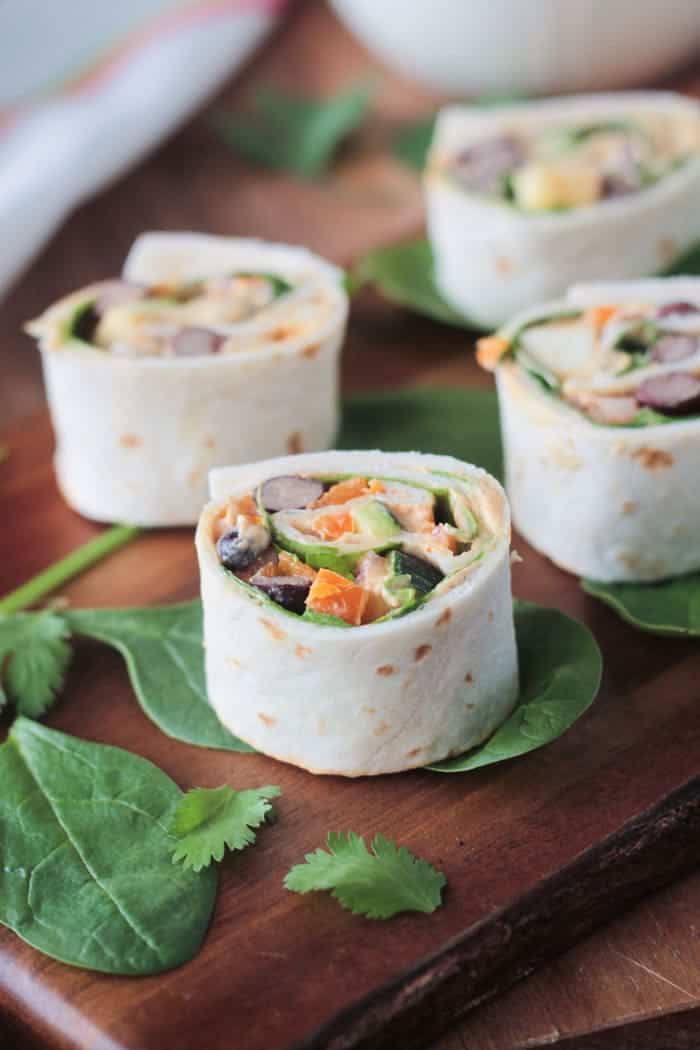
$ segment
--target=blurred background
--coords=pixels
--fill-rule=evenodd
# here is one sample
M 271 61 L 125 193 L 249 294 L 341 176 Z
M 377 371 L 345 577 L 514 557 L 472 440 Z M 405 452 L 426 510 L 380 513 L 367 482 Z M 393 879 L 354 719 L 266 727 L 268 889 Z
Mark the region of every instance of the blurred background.
M 692 92 L 700 86 L 695 60 L 700 50 L 700 4 L 695 0 L 423 0 L 305 0 L 123 0 L 112 6 L 87 0 L 5 0 L 0 6 L 0 348 L 4 368 L 0 385 L 0 424 L 24 417 L 42 406 L 38 359 L 20 326 L 58 297 L 83 284 L 117 273 L 133 237 L 145 228 L 193 229 L 301 242 L 345 265 L 377 245 L 418 233 L 423 221 L 418 169 L 434 110 L 446 97 L 471 98 L 671 83 Z M 394 384 L 415 369 L 432 337 L 430 324 L 376 307 L 366 331 L 361 319 L 353 326 L 345 366 L 348 385 Z M 268 147 L 309 116 L 279 102 L 319 103 L 318 120 L 331 144 L 329 156 L 311 172 L 300 171 L 297 158 Z M 441 339 L 432 364 L 439 368 L 459 344 L 454 332 Z M 402 347 L 402 355 L 374 355 L 377 340 Z M 259 93 L 273 93 L 267 113 Z

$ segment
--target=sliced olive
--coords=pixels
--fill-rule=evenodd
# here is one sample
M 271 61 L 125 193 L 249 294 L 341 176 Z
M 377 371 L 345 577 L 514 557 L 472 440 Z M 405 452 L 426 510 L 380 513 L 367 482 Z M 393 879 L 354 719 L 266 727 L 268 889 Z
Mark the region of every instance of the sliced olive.
M 305 608 L 305 602 L 311 586 L 311 580 L 305 577 L 287 576 L 255 576 L 250 580 L 251 584 L 257 588 L 282 607 L 288 610 L 302 615 Z
M 249 534 L 240 535 L 238 529 L 233 528 L 220 537 L 217 544 L 217 551 L 221 562 L 224 567 L 232 571 L 249 567 L 258 558 L 269 543 L 269 534 L 264 530 L 259 530 L 266 535 L 266 542 L 261 545 L 256 531 Z
M 691 373 L 683 372 L 671 372 L 651 377 L 643 381 L 636 390 L 636 397 L 640 404 L 645 405 L 666 414 L 682 416 L 700 411 L 700 379 Z
M 700 312 L 699 308 L 695 304 L 685 301 L 674 301 L 676 302 L 667 303 L 659 307 L 657 314 L 660 317 L 664 317 L 676 315 L 685 315 L 694 314 Z
M 205 328 L 192 326 L 183 328 L 173 336 L 170 343 L 172 351 L 176 356 L 187 357 L 210 355 L 217 352 L 225 340 L 220 334 Z
M 267 511 L 272 513 L 280 510 L 305 509 L 322 496 L 324 491 L 323 483 L 314 479 L 297 476 L 279 476 L 268 480 L 262 486 L 261 494 L 263 505 Z
M 651 349 L 651 355 L 654 361 L 667 363 L 681 360 L 693 356 L 697 351 L 700 344 L 698 338 L 689 334 L 668 334 L 658 339 Z

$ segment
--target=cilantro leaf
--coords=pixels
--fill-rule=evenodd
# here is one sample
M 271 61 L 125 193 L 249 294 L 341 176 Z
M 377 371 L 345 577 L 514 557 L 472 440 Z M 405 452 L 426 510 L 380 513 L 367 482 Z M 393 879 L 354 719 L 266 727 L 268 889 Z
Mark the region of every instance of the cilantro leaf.
M 441 904 L 441 892 L 446 883 L 445 876 L 426 861 L 416 857 L 404 847 L 399 847 L 379 833 L 373 840 L 369 852 L 363 838 L 352 831 L 327 834 L 327 851 L 321 848 L 305 856 L 305 863 L 294 866 L 287 874 L 284 885 L 288 890 L 302 894 L 319 890 L 331 890 L 333 897 L 354 914 L 363 915 L 371 919 L 389 918 L 398 913 L 408 911 L 431 913 Z
M 252 111 L 248 115 L 223 113 L 214 114 L 211 122 L 223 141 L 250 162 L 269 169 L 289 172 L 305 178 L 316 178 L 327 170 L 339 146 L 365 120 L 373 92 L 369 85 L 357 86 L 321 101 L 301 96 L 291 96 L 288 92 L 269 87 L 261 89 L 255 96 Z
M 221 861 L 227 846 L 231 850 L 241 850 L 255 842 L 255 833 L 252 829 L 257 828 L 266 821 L 271 805 L 268 800 L 279 796 L 281 790 L 275 786 L 238 791 L 227 785 L 212 789 L 194 788 L 186 794 L 176 809 L 169 832 L 178 839 L 173 852 L 173 863 L 181 862 L 185 869 L 191 868 L 196 872 L 208 867 L 212 860 Z
M 71 657 L 68 628 L 64 618 L 51 611 L 35 613 L 0 614 L 0 709 L 10 698 L 19 713 L 32 718 L 38 718 L 51 706 L 61 685 Z

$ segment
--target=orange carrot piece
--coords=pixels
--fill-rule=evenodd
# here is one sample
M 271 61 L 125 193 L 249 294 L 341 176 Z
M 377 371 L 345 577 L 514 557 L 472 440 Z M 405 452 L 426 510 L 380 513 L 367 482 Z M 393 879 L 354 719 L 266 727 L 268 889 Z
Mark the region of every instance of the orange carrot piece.
M 277 571 L 279 575 L 288 576 L 304 577 L 313 580 L 317 574 L 316 570 L 302 561 L 294 555 L 284 551 L 280 551 L 278 558 L 278 566 Z
M 508 349 L 510 345 L 510 340 L 497 336 L 481 337 L 477 342 L 476 358 L 479 365 L 484 369 L 488 371 L 494 371 L 500 359 Z
M 359 585 L 330 570 L 322 568 L 318 573 L 310 589 L 306 602 L 306 607 L 318 613 L 335 616 L 352 625 L 360 625 L 369 597 L 368 592 Z
M 350 533 L 354 531 L 354 522 L 352 515 L 346 512 L 324 515 L 310 521 L 310 529 L 316 535 L 325 540 L 336 540 L 346 533 Z
M 313 505 L 314 508 L 331 505 L 337 505 L 345 503 L 352 499 L 368 494 L 369 490 L 366 478 L 360 477 L 354 477 L 335 484 L 330 487 Z
M 599 305 L 601 306 L 592 307 L 585 311 L 584 319 L 599 331 L 618 311 L 619 307 L 614 305 Z

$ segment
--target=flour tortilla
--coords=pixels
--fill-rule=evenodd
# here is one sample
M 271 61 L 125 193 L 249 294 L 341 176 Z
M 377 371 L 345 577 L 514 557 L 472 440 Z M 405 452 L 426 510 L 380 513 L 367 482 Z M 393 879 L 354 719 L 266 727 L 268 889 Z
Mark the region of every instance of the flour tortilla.
M 208 695 L 223 724 L 258 750 L 313 772 L 355 777 L 405 770 L 458 754 L 482 742 L 509 716 L 519 693 L 510 581 L 509 512 L 502 488 L 484 471 L 446 456 L 374 452 L 322 452 L 215 471 L 211 475 L 212 502 L 204 509 L 196 534 L 204 613 L 205 658 Z M 249 594 L 220 565 L 212 536 L 213 523 L 225 498 L 246 493 L 271 476 L 298 473 L 329 475 L 352 473 L 447 486 L 448 479 L 433 474 L 436 470 L 457 474 L 470 486 L 470 496 L 495 533 L 493 549 L 449 590 L 399 619 L 353 628 L 321 626 L 291 615 Z
M 700 156 L 696 156 L 643 191 L 558 213 L 527 213 L 468 191 L 443 174 L 444 162 L 461 148 L 510 128 L 534 131 L 551 120 L 581 122 L 630 117 L 645 111 L 666 113 L 697 122 L 700 112 L 698 102 L 670 92 L 625 92 L 553 99 L 498 107 L 448 106 L 439 115 L 425 179 L 429 234 L 434 252 L 437 284 L 445 298 L 458 310 L 483 328 L 494 328 L 531 304 L 559 296 L 574 282 L 610 278 L 632 278 L 659 272 L 700 238 Z
M 593 423 L 571 406 L 547 392 L 514 361 L 506 357 L 496 369 L 507 489 L 515 526 L 529 543 L 565 570 L 600 581 L 652 581 L 699 570 L 700 487 L 697 482 L 700 459 L 700 419 L 690 419 L 636 428 L 604 426 Z M 572 306 L 583 308 L 602 304 L 659 303 L 678 300 L 700 303 L 700 280 L 686 277 L 648 281 L 600 283 L 573 287 L 564 302 L 549 308 Z M 516 332 L 525 319 L 539 313 L 534 310 L 515 318 L 502 332 Z M 619 385 L 630 385 L 638 372 L 620 378 Z M 661 372 L 670 366 L 656 366 Z
M 270 321 L 254 318 L 241 326 L 256 343 L 250 350 L 200 357 L 125 357 L 59 337 L 61 319 L 83 291 L 56 305 L 34 326 L 43 328 L 40 345 L 48 401 L 56 437 L 55 469 L 62 494 L 72 507 L 88 518 L 147 526 L 194 525 L 207 498 L 207 474 L 212 467 L 295 451 L 327 448 L 333 443 L 338 426 L 338 360 L 347 320 L 348 304 L 340 270 L 300 247 L 190 233 L 148 233 L 136 239 L 124 266 L 125 279 L 146 283 L 189 280 L 243 271 L 271 273 L 294 281 L 308 281 L 319 301 L 318 320 L 302 331 L 284 334 L 283 314 L 275 313 L 278 331 L 268 333 Z

